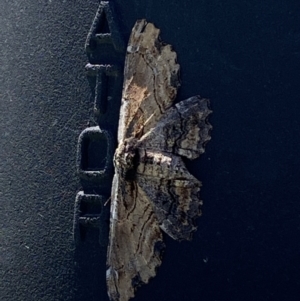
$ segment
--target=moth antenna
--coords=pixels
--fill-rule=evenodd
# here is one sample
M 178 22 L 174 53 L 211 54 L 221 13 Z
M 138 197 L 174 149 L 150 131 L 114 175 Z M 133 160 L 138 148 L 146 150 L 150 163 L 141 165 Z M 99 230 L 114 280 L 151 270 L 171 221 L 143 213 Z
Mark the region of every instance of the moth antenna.
M 104 204 L 105 207 L 111 200 L 111 197 L 110 196 Z

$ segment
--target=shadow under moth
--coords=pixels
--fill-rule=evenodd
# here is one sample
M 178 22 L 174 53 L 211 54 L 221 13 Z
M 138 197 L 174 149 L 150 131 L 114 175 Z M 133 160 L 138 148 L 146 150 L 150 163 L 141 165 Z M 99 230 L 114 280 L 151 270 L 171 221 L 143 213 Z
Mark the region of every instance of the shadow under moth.
M 111 301 L 126 301 L 133 297 L 137 287 L 148 282 L 150 278 L 155 276 L 157 267 L 161 265 L 161 257 L 164 247 L 162 231 L 178 241 L 191 239 L 192 234 L 196 229 L 194 222 L 195 218 L 200 215 L 202 202 L 199 196 L 201 182 L 189 173 L 181 157 L 194 159 L 204 152 L 204 145 L 211 139 L 210 134 L 212 127 L 207 120 L 208 116 L 212 111 L 208 108 L 210 100 L 195 96 L 174 104 L 179 84 L 179 66 L 176 61 L 176 54 L 169 45 L 161 42 L 159 36 L 160 30 L 145 20 L 138 20 L 134 26 L 128 43 L 124 72 L 124 81 L 118 133 L 118 147 L 114 156 L 115 173 L 112 188 L 109 245 L 107 259 L 107 280 L 108 294 Z

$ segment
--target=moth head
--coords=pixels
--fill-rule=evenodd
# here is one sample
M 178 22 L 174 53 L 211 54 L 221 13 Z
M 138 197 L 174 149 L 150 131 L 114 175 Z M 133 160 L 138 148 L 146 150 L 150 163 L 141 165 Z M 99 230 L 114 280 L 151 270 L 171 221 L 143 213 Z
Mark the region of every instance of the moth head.
M 132 138 L 128 139 L 125 139 L 123 143 L 119 146 L 116 152 L 115 159 L 117 165 L 121 172 L 125 178 L 125 180 L 131 181 L 134 180 L 139 159 L 137 144 L 137 140 Z

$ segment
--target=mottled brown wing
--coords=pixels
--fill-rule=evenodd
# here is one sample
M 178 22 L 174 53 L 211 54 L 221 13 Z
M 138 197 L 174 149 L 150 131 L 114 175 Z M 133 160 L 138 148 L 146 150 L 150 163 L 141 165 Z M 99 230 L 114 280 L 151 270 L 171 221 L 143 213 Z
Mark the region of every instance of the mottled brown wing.
M 152 207 L 158 220 L 161 229 L 175 240 L 191 240 L 192 234 L 196 229 L 194 222 L 195 218 L 201 214 L 201 208 L 202 202 L 199 195 L 201 182 L 189 173 L 180 157 L 169 153 L 149 151 L 151 150 L 140 149 L 140 163 L 137 170 L 136 180 L 138 185 L 143 192 L 151 201 Z
M 119 123 L 118 136 L 119 143 L 130 137 L 140 138 L 145 133 L 155 126 L 157 122 L 168 107 L 172 105 L 177 93 L 177 89 L 179 85 L 178 73 L 179 71 L 179 66 L 176 62 L 176 53 L 171 49 L 171 45 L 165 44 L 160 41 L 159 36 L 160 30 L 155 27 L 152 23 L 147 23 L 145 19 L 137 21 L 132 30 L 127 49 L 124 73 L 124 79 L 120 119 Z
M 207 120 L 212 111 L 209 108 L 209 100 L 198 96 L 194 96 L 176 104 L 175 106 L 168 109 L 156 126 L 153 128 L 140 139 L 139 143 L 139 147 L 152 150 L 163 151 L 187 157 L 187 158 L 192 159 L 196 158 L 205 151 L 205 145 L 211 138 L 210 133 L 212 129 L 211 124 Z
M 127 301 L 134 296 L 134 292 L 136 287 L 143 283 L 147 283 L 150 278 L 155 276 L 157 267 L 161 265 L 161 254 L 164 248 L 162 240 L 162 235 L 157 218 L 153 211 L 150 198 L 140 188 L 135 182 L 127 182 L 115 173 L 113 184 L 110 224 L 110 234 L 107 261 L 107 280 L 108 294 L 111 301 Z
M 210 134 L 212 127 L 208 122 L 207 119 L 211 111 L 208 107 L 209 101 L 198 96 L 195 96 L 180 102 L 167 110 L 156 126 L 143 136 L 138 142 L 139 152 L 139 161 L 138 172 L 136 178 L 138 184 L 152 202 L 153 208 L 159 222 L 160 226 L 168 235 L 177 240 L 186 240 L 191 239 L 192 234 L 196 229 L 194 222 L 195 218 L 201 214 L 200 207 L 202 203 L 199 195 L 201 182 L 191 175 L 186 168 L 184 163 L 179 155 L 192 159 L 197 157 L 204 152 L 204 146 L 211 139 Z

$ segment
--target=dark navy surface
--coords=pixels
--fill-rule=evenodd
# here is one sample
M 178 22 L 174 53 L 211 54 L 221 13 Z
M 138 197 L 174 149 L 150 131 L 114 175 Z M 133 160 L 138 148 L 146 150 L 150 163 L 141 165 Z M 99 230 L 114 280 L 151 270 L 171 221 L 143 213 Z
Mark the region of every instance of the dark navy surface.
M 202 197 L 204 201 L 203 215 L 198 221 L 198 229 L 192 242 L 177 243 L 166 237 L 167 250 L 156 277 L 138 290 L 135 300 L 188 301 L 258 301 L 273 300 L 296 301 L 300 299 L 300 142 L 300 87 L 299 82 L 300 60 L 300 2 L 273 0 L 259 1 L 233 0 L 227 1 L 205 0 L 171 1 L 114 0 L 114 4 L 123 38 L 127 41 L 132 27 L 137 19 L 145 18 L 161 29 L 161 38 L 175 49 L 181 69 L 181 87 L 178 94 L 178 101 L 197 94 L 211 99 L 213 133 L 205 154 L 195 161 L 187 163 L 191 172 L 203 182 Z M 84 47 L 86 38 L 98 6 L 98 1 L 14 0 L 2 0 L 0 14 L 0 250 L 0 299 L 4 301 L 38 300 L 42 301 L 65 300 L 85 301 L 106 300 L 105 267 L 106 248 L 99 245 L 98 234 L 91 231 L 81 245 L 75 247 L 72 231 L 75 196 L 82 186 L 76 173 L 76 150 L 78 136 L 89 124 L 93 124 L 91 90 L 84 68 L 88 60 Z M 108 120 L 116 130 L 119 103 L 110 106 L 111 114 Z

